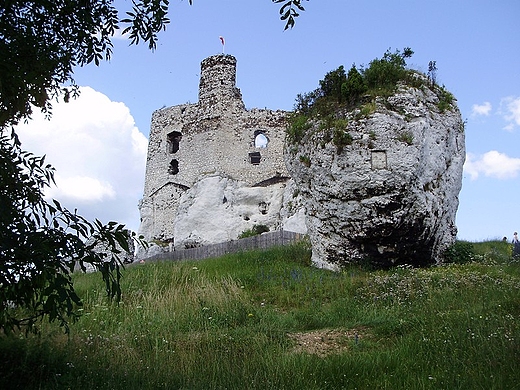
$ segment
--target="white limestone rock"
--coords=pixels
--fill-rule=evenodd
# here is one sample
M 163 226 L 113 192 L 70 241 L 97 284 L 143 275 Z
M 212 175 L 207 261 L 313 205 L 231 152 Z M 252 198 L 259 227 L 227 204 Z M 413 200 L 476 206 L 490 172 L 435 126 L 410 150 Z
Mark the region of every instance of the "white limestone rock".
M 336 270 L 347 263 L 368 261 L 384 267 L 402 263 L 421 265 L 442 262 L 442 252 L 456 240 L 455 219 L 462 180 L 462 170 L 465 157 L 464 125 L 454 99 L 444 112 L 438 106 L 441 89 L 428 87 L 414 88 L 402 85 L 393 96 L 370 103 L 375 110 L 367 116 L 362 116 L 359 109 L 344 114 L 349 121 L 345 131 L 352 137 L 352 143 L 338 148 L 331 136 L 333 129 L 325 130 L 316 122 L 298 145 L 287 145 L 285 160 L 291 176 L 300 190 L 306 210 L 307 225 L 312 246 L 312 261 L 316 266 Z
M 284 193 L 286 193 L 286 183 L 279 183 L 263 187 L 252 187 L 243 182 L 219 175 L 215 175 L 202 178 L 181 196 L 173 225 L 176 248 L 187 248 L 229 241 L 238 238 L 242 232 L 251 229 L 256 225 L 266 226 L 271 231 L 278 230 L 285 227 L 281 222 L 281 213 L 285 216 L 285 220 L 292 231 L 305 232 L 305 221 L 301 217 L 300 206 L 296 203 L 289 211 L 284 204 Z

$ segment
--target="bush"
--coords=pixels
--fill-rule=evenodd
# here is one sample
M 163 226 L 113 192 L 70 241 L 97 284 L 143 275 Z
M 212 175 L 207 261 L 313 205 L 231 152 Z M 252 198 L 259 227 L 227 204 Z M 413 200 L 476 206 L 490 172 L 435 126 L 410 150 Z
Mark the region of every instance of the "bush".
M 339 66 L 337 69 L 327 73 L 324 78 L 324 79 L 319 81 L 321 95 L 326 98 L 329 98 L 339 103 L 342 103 L 344 99 L 344 96 L 342 92 L 342 87 L 347 81 L 347 77 L 344 70 L 344 66 Z
M 333 137 L 333 142 L 337 149 L 337 153 L 339 154 L 343 151 L 344 147 L 352 144 L 353 140 L 352 136 L 347 132 L 339 128 L 335 128 L 334 130 Z
M 408 131 L 404 131 L 406 132 L 401 132 L 398 136 L 398 140 L 407 144 L 408 145 L 412 145 L 414 137 L 413 138 L 413 133 L 412 133 Z
M 473 244 L 469 242 L 465 241 L 457 241 L 445 251 L 444 256 L 445 262 L 449 263 L 462 264 L 470 262 L 474 259 L 474 253 Z
M 437 106 L 442 114 L 446 110 L 450 109 L 454 99 L 454 97 L 444 86 L 440 88 L 440 92 L 438 93 L 439 99 Z
M 409 48 L 405 48 L 402 54 L 397 50 L 392 54 L 388 49 L 384 54 L 382 59 L 375 59 L 371 61 L 368 68 L 363 71 L 364 80 L 369 90 L 373 90 L 378 92 L 391 93 L 395 88 L 398 81 L 407 79 L 408 75 L 408 71 L 405 69 L 406 63 L 405 59 L 411 57 L 413 51 Z
M 345 100 L 348 104 L 353 105 L 360 100 L 360 97 L 367 91 L 367 87 L 364 80 L 362 76 L 354 65 L 353 65 L 348 73 L 347 79 L 344 84 L 341 85 L 342 94 Z
M 238 238 L 240 239 L 262 234 L 262 233 L 269 232 L 269 228 L 265 225 L 255 225 L 250 229 L 246 230 L 240 234 Z
M 311 125 L 307 116 L 299 114 L 293 114 L 289 119 L 289 125 L 287 128 L 287 132 L 288 142 L 292 144 L 299 143 L 303 138 L 308 129 L 310 129 Z

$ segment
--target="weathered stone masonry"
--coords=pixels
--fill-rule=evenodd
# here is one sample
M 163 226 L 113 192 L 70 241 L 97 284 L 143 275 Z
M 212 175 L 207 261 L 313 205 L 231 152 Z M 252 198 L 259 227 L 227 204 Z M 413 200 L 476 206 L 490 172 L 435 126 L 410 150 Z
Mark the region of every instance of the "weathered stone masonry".
M 178 105 L 153 112 L 149 140 L 144 195 L 140 203 L 141 221 L 140 233 L 150 240 L 173 243 L 177 246 L 182 244 L 179 239 L 188 237 L 191 232 L 178 232 L 175 227 L 182 196 L 186 194 L 205 178 L 213 177 L 224 178 L 252 188 L 271 186 L 277 186 L 279 192 L 284 190 L 288 176 L 283 157 L 286 112 L 263 109 L 245 109 L 240 90 L 236 86 L 236 59 L 230 55 L 216 55 L 202 60 L 198 103 Z M 272 218 L 268 221 L 252 220 L 248 214 L 239 216 L 250 225 L 237 226 L 238 230 L 250 227 L 256 222 L 271 225 L 272 230 L 280 227 L 280 204 L 274 212 L 279 220 Z M 269 214 L 261 208 L 269 208 L 272 194 L 265 194 L 266 199 L 259 199 L 258 190 L 255 195 L 261 216 Z M 214 204 L 206 207 L 206 219 L 230 217 L 221 213 L 213 214 L 207 209 L 212 207 L 216 210 L 222 205 Z M 208 243 L 219 242 L 220 238 L 207 238 L 199 231 L 196 245 Z M 232 200 L 223 195 L 219 202 L 223 204 Z M 236 238 L 237 232 L 222 238 L 223 240 Z M 241 213 L 236 206 L 232 214 Z M 182 221 L 177 221 L 177 227 L 182 226 Z M 201 225 L 196 230 L 204 230 Z
M 174 249 L 189 248 L 235 240 L 242 232 L 260 225 L 272 231 L 281 229 L 309 235 L 312 246 L 312 261 L 316 266 L 337 270 L 350 263 L 368 260 L 381 266 L 391 266 L 402 263 L 420 265 L 442 262 L 443 252 L 456 240 L 455 214 L 457 210 L 465 152 L 463 122 L 454 98 L 444 110 L 438 104 L 447 92 L 424 79 L 419 87 L 401 83 L 392 96 L 375 98 L 371 103 L 372 113 L 362 115 L 360 107 L 342 113 L 346 126 L 342 131 L 351 137 L 340 149 L 327 129 L 317 120 L 299 143 L 284 145 L 287 112 L 245 108 L 240 91 L 236 86 L 236 59 L 229 55 L 214 55 L 202 61 L 198 103 L 173 106 L 154 112 L 151 123 L 144 193 L 140 206 L 141 220 L 140 232 L 152 245 L 150 249 L 137 254 L 138 259 Z

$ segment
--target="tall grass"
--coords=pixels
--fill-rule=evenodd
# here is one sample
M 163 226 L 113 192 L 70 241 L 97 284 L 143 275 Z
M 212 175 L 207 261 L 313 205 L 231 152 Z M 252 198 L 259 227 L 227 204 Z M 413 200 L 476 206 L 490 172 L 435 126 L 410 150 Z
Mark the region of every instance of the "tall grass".
M 61 330 L 45 324 L 40 337 L 0 337 L 0 388 L 19 389 L 356 389 L 515 389 L 520 381 L 520 283 L 519 264 L 511 261 L 508 244 L 499 242 L 473 243 L 475 256 L 472 262 L 424 269 L 402 267 L 387 271 L 369 271 L 355 267 L 336 273 L 310 267 L 310 250 L 304 244 L 261 251 L 255 251 L 195 262 L 166 262 L 131 266 L 124 271 L 122 303 L 108 302 L 98 276 L 78 274 L 74 283 L 85 302 L 81 319 L 71 327 L 71 336 L 63 335 Z

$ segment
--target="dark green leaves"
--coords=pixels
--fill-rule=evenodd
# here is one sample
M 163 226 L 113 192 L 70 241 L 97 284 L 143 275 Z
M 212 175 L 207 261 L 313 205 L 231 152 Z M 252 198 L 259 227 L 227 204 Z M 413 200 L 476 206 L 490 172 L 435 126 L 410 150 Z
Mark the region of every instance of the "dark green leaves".
M 128 33 L 132 44 L 138 44 L 140 40 L 147 42 L 150 49 L 155 51 L 157 42 L 157 33 L 166 29 L 166 25 L 171 21 L 167 17 L 169 2 L 168 0 L 141 0 L 137 1 L 133 1 L 133 6 L 132 11 L 127 12 L 128 18 L 122 19 L 121 22 L 131 24 L 123 30 L 123 34 Z
M 271 0 L 275 3 L 284 3 L 280 9 L 280 19 L 286 22 L 285 29 L 293 28 L 295 23 L 295 18 L 299 16 L 298 11 L 303 11 L 305 10 L 301 3 L 301 0 Z
M 113 0 L 30 0 L 26 1 L 3 1 L 0 12 L 0 128 L 15 124 L 30 116 L 35 106 L 50 114 L 52 99 L 61 98 L 67 101 L 78 93 L 73 76 L 74 67 L 93 63 L 98 66 L 103 60 L 109 60 L 112 54 L 112 40 L 120 22 L 125 25 L 123 34 L 128 34 L 131 44 L 137 44 L 144 41 L 152 51 L 157 48 L 158 32 L 165 30 L 170 21 L 168 17 L 169 0 L 133 0 L 131 10 L 126 13 L 126 17 L 120 21 Z M 285 23 L 285 29 L 292 28 L 300 11 L 304 11 L 303 0 L 271 0 L 275 3 L 281 4 L 280 17 Z
M 135 234 L 128 231 L 124 226 L 114 222 L 104 224 L 99 221 L 89 222 L 75 212 L 71 212 L 55 200 L 47 202 L 42 191 L 52 182 L 54 170 L 44 159 L 22 151 L 16 139 L 0 132 L 0 328 L 6 333 L 23 327 L 28 331 L 34 331 L 38 322 L 46 317 L 52 322 L 56 321 L 68 331 L 67 323 L 77 318 L 76 309 L 81 303 L 72 283 L 72 273 L 77 266 L 85 271 L 87 265 L 100 271 L 109 297 L 119 299 L 121 292 L 119 285 L 123 263 L 120 256 L 131 249 L 130 242 L 135 239 Z
M 2 4 L 0 16 L 0 128 L 15 123 L 31 115 L 34 105 L 49 113 L 51 100 L 62 95 L 67 101 L 75 90 L 72 76 L 74 67 L 92 63 L 98 64 L 103 60 L 110 58 L 112 51 L 111 39 L 118 26 L 117 11 L 110 0 L 97 0 L 93 1 L 81 0 L 55 0 L 49 1 L 33 0 L 31 1 L 8 1 Z

